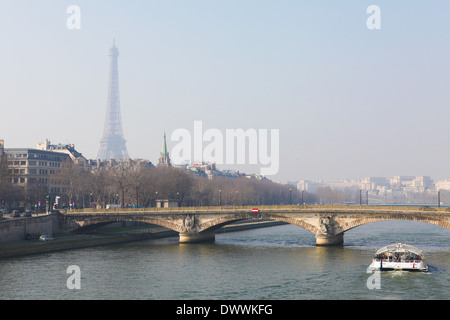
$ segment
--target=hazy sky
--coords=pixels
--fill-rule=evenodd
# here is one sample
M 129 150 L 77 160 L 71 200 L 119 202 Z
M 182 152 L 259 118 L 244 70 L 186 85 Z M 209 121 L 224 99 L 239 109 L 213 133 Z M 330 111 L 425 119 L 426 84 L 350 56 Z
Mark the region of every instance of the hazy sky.
M 280 129 L 280 174 L 270 177 L 275 180 L 358 178 L 369 176 L 428 175 L 436 180 L 450 178 L 450 1 L 313 0 L 164 0 L 152 1 L 70 0 L 0 0 L 0 138 L 5 140 L 6 147 L 33 147 L 47 138 L 53 143 L 73 143 L 86 158 L 96 158 L 102 134 L 106 109 L 109 62 L 108 52 L 115 32 L 119 55 L 119 77 L 123 128 L 129 155 L 133 158 L 145 158 L 157 163 L 164 131 L 169 135 L 181 127 L 193 131 L 194 121 L 202 121 L 204 129 Z M 377 4 L 381 10 L 381 30 L 369 30 L 366 25 L 368 5 Z M 76 4 L 81 10 L 81 29 L 68 30 L 66 8 Z M 244 171 L 259 172 L 259 165 L 245 166 Z M 168 140 L 169 152 L 175 143 Z

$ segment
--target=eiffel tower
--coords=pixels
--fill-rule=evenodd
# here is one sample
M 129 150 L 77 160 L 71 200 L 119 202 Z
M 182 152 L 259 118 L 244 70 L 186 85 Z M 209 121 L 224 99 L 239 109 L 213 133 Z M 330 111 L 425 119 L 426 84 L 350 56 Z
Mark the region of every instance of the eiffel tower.
M 118 71 L 118 61 L 119 51 L 115 45 L 115 41 L 113 38 L 113 45 L 109 51 L 110 63 L 109 83 L 107 105 L 106 116 L 102 140 L 100 142 L 100 147 L 98 152 L 97 159 L 104 160 L 109 160 L 113 159 L 118 160 L 127 160 L 129 158 L 125 143 L 122 126 L 120 108 L 119 86 Z

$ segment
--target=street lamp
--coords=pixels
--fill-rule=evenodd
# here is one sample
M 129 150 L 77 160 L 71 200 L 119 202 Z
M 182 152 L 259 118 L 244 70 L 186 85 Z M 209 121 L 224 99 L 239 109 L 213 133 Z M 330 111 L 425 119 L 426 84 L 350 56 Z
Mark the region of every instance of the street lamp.
M 290 204 L 292 207 L 292 188 L 289 189 L 290 193 Z
M 219 190 L 219 206 L 221 206 L 221 194 L 222 190 L 220 188 Z
M 440 208 L 440 202 L 441 204 L 440 199 L 440 190 L 438 190 L 438 208 Z
M 54 207 L 55 209 L 59 208 L 59 202 L 60 196 L 56 196 L 55 198 Z
M 47 215 L 50 211 L 50 195 L 47 195 L 46 198 L 46 205 Z

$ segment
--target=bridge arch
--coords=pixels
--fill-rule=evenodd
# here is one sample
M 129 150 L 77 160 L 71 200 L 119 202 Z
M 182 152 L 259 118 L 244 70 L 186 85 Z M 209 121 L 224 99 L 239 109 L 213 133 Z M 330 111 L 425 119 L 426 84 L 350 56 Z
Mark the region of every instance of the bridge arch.
M 449 229 L 450 229 L 450 222 L 444 220 L 440 220 L 432 219 L 426 217 L 406 215 L 398 215 L 390 217 L 385 216 L 381 217 L 366 217 L 352 220 L 342 224 L 339 224 L 338 233 L 343 233 L 354 228 L 370 223 L 374 222 L 387 221 L 411 221 L 422 222 L 435 225 Z
M 115 217 L 110 219 L 106 218 L 98 219 L 93 219 L 85 221 L 72 221 L 70 228 L 71 231 L 76 233 L 89 228 L 94 228 L 103 226 L 117 222 L 141 222 L 159 226 L 167 228 L 177 232 L 183 232 L 179 225 L 169 220 L 153 219 L 144 218 L 138 219 L 127 218 L 119 219 Z
M 301 227 L 302 228 L 315 234 L 319 233 L 319 228 L 313 225 L 301 220 L 293 218 L 280 216 L 276 216 L 272 216 L 264 217 L 264 219 L 283 222 Z M 220 218 L 212 220 L 202 224 L 201 232 L 209 230 L 209 231 L 213 231 L 217 230 L 222 227 L 238 221 L 248 220 L 247 216 L 243 218 L 232 217 L 230 218 Z

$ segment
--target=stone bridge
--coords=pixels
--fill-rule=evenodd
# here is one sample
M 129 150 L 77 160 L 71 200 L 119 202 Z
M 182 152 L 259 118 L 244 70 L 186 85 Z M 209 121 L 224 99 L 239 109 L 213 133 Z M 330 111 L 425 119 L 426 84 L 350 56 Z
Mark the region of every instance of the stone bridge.
M 251 219 L 267 219 L 275 221 L 281 221 L 301 227 L 315 234 L 317 245 L 333 245 L 342 244 L 344 240 L 344 233 L 348 230 L 368 223 L 387 220 L 409 220 L 429 223 L 450 229 L 450 209 L 421 207 L 397 207 L 345 206 L 263 206 L 257 209 L 250 207 L 157 208 L 136 209 L 132 210 L 125 209 L 77 211 L 61 214 L 59 218 L 60 229 L 70 231 L 91 226 L 100 225 L 121 221 L 138 221 L 166 227 L 179 233 L 179 240 L 184 243 L 191 242 L 211 241 L 215 239 L 215 231 L 228 224 L 242 220 Z

